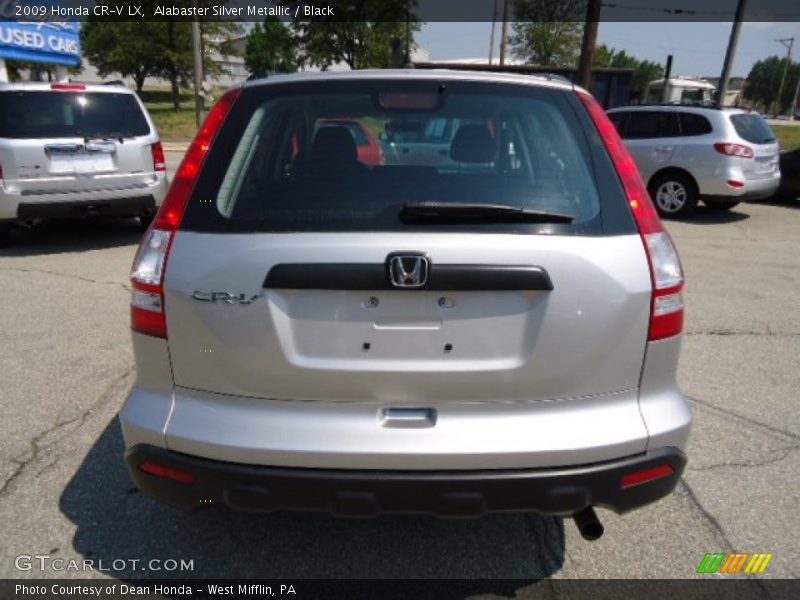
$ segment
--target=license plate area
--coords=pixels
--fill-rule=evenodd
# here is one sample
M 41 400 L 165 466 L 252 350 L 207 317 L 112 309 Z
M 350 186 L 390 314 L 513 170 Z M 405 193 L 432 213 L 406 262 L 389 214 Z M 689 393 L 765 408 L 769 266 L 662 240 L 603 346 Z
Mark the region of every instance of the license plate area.
M 100 173 L 113 172 L 115 168 L 113 156 L 107 153 L 78 153 L 74 154 L 55 154 L 50 157 L 50 172 L 53 174 L 77 174 L 92 175 Z

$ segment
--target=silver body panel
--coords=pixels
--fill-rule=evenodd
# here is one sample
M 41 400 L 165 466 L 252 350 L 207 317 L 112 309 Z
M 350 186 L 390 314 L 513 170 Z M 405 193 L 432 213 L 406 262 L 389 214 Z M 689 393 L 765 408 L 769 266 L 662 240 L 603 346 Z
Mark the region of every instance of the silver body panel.
M 652 344 L 645 343 L 651 282 L 639 235 L 600 238 L 456 234 L 260 234 L 216 236 L 179 231 L 170 258 L 166 284 L 169 342 L 134 334 L 141 375 L 121 416 L 127 445 L 158 442 L 170 450 L 222 461 L 276 466 L 394 470 L 493 469 L 577 465 L 639 454 L 654 444 L 684 446 L 690 423 L 688 408 L 673 382 L 680 338 Z M 259 290 L 271 265 L 289 261 L 319 262 L 381 261 L 398 248 L 426 249 L 434 262 L 526 263 L 545 266 L 553 281 L 553 292 L 458 292 L 394 291 L 372 292 Z M 388 408 L 431 409 L 435 422 L 421 427 L 389 427 L 381 417 Z M 200 302 L 191 297 L 193 290 L 226 290 L 260 297 L 248 305 Z M 172 368 L 152 376 L 154 361 L 166 362 L 167 346 Z M 441 295 L 451 296 L 455 306 L 443 310 L 436 302 Z M 453 354 L 441 353 L 445 340 L 454 344 Z M 367 308 L 365 301 L 377 296 L 379 307 Z M 372 349 L 364 354 L 361 343 L 371 339 Z

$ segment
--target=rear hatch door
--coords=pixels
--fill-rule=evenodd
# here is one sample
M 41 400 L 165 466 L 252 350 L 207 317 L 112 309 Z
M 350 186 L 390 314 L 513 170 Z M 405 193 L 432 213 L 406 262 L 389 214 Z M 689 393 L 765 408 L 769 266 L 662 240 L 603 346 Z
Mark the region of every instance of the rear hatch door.
M 647 258 L 614 169 L 578 100 L 561 90 L 497 86 L 447 82 L 448 100 L 424 114 L 406 114 L 381 105 L 379 82 L 361 81 L 332 91 L 271 87 L 244 91 L 213 144 L 170 251 L 165 282 L 168 339 L 175 383 L 185 388 L 253 398 L 426 405 L 451 402 L 531 402 L 619 393 L 637 388 L 647 339 L 651 289 Z M 340 137 L 342 148 L 327 155 L 323 170 L 310 172 L 304 160 L 315 153 L 313 137 L 317 121 L 337 116 L 373 122 L 415 118 L 425 123 L 443 111 L 469 123 L 454 134 L 450 154 L 460 160 L 456 169 L 437 169 L 426 163 L 367 168 L 355 163 L 355 151 Z M 439 87 L 423 82 L 405 93 Z
M 153 160 L 150 146 L 151 128 L 135 96 L 129 93 L 24 90 L 0 92 L 0 149 L 5 179 L 10 189 L 24 194 L 76 192 L 118 188 L 129 184 L 131 180 L 153 172 Z

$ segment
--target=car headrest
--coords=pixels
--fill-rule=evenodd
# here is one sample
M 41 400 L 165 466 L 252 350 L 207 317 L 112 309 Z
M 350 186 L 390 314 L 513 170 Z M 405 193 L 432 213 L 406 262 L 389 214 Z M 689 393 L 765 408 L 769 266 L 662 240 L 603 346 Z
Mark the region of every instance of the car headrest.
M 450 158 L 454 161 L 468 163 L 488 163 L 493 161 L 497 150 L 495 141 L 486 125 L 461 125 L 452 141 L 450 148 Z
M 311 150 L 311 160 L 317 162 L 328 162 L 340 164 L 357 161 L 357 148 L 354 139 L 350 132 L 346 127 L 336 126 L 325 126 L 318 130 L 314 138 Z

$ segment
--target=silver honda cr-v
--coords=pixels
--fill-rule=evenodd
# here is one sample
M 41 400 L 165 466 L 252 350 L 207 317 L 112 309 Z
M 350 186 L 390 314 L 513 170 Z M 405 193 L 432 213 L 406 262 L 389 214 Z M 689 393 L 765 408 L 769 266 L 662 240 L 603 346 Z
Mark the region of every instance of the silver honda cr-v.
M 575 516 L 585 538 L 597 538 L 602 531 L 592 506 L 624 512 L 669 495 L 683 471 L 691 413 L 675 382 L 683 319 L 683 278 L 679 259 L 631 159 L 601 107 L 584 90 L 540 77 L 408 70 L 272 76 L 228 91 L 215 105 L 181 164 L 161 209 L 145 235 L 133 265 L 132 324 L 138 379 L 121 413 L 128 468 L 141 491 L 174 505 L 188 508 L 214 502 L 249 510 L 308 509 L 361 517 L 388 512 L 432 513 L 443 516 L 474 516 L 493 511 L 526 511 Z M 424 131 L 431 119 L 451 119 L 459 125 L 441 165 L 399 163 L 369 166 L 360 163 L 351 131 L 317 124 L 334 119 L 359 120 L 377 137 L 383 131 Z

